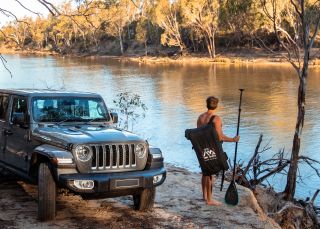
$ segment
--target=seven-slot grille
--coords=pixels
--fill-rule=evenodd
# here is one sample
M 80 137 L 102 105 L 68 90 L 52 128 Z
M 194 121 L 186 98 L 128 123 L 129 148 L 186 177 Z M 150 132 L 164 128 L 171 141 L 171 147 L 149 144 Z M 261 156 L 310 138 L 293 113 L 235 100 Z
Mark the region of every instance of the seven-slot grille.
M 136 163 L 135 144 L 111 144 L 109 145 L 97 145 L 91 146 L 93 152 L 92 165 L 92 170 L 110 170 L 127 169 L 131 169 L 136 167 Z

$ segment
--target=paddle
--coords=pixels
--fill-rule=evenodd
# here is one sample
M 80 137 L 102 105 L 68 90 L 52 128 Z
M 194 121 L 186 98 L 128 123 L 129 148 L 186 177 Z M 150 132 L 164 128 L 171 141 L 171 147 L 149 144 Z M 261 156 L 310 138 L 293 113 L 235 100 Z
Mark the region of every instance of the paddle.
M 236 165 L 237 151 L 238 146 L 238 142 L 236 142 L 235 149 L 234 164 L 233 169 L 233 173 L 232 180 L 226 192 L 225 197 L 225 202 L 228 204 L 233 205 L 237 205 L 239 201 L 238 193 L 237 190 L 234 178 L 235 178 Z M 240 119 L 241 108 L 242 96 L 244 89 L 239 89 L 240 91 L 240 95 L 239 110 L 238 115 L 237 132 L 237 136 L 239 135 Z

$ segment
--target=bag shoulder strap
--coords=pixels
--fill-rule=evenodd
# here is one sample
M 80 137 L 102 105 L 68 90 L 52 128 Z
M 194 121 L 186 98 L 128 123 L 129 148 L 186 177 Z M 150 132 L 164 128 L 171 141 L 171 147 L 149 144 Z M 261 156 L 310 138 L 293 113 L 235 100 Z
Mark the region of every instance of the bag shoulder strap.
M 208 123 L 209 124 L 211 124 L 212 123 L 214 118 L 215 118 L 216 115 L 212 115 Z
M 222 176 L 221 180 L 220 191 L 222 191 L 225 177 L 225 170 L 222 170 Z

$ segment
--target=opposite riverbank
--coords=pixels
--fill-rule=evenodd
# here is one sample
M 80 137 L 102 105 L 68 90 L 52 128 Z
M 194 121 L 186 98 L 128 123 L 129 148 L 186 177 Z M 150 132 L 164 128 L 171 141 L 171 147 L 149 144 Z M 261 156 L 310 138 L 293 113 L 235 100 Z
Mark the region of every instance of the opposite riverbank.
M 199 54 L 162 56 L 152 56 L 138 55 L 128 51 L 128 54 L 122 55 L 108 55 L 101 53 L 78 53 L 62 54 L 52 51 L 44 50 L 40 51 L 36 50 L 18 50 L 8 49 L 4 47 L 0 47 L 0 54 L 11 54 L 34 55 L 53 55 L 71 57 L 96 58 L 103 57 L 101 58 L 110 57 L 119 59 L 122 61 L 130 61 L 142 64 L 211 64 L 273 64 L 290 65 L 284 57 L 287 54 L 283 52 L 271 53 L 267 53 L 267 51 L 263 49 L 254 48 L 250 49 L 243 48 L 228 50 L 230 51 L 219 51 L 215 59 L 210 58 L 203 54 Z M 320 67 L 320 57 L 310 60 L 310 67 Z

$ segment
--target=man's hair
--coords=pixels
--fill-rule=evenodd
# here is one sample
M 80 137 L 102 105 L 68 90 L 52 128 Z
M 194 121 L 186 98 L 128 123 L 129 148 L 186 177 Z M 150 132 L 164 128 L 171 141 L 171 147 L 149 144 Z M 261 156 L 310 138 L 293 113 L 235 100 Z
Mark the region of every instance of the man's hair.
M 207 108 L 210 110 L 215 110 L 217 108 L 219 100 L 213 96 L 209 96 L 206 100 Z

